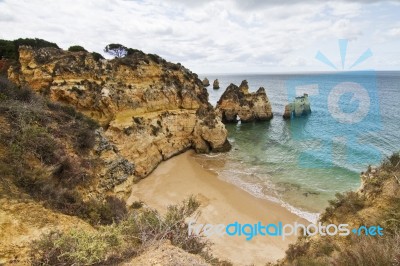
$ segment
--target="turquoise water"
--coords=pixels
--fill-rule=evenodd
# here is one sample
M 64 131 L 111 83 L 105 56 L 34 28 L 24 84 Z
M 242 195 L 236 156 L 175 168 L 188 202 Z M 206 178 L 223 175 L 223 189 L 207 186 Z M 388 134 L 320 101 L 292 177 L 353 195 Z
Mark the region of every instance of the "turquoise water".
M 369 164 L 376 165 L 386 156 L 400 149 L 400 107 L 400 72 L 369 72 L 365 73 L 328 74 L 256 75 L 204 75 L 212 82 L 215 78 L 219 79 L 221 88 L 217 90 L 208 87 L 210 101 L 214 106 L 229 83 L 239 84 L 244 78 L 248 81 L 251 91 L 256 91 L 261 85 L 265 88 L 273 109 L 274 117 L 270 122 L 228 124 L 229 139 L 233 145 L 233 150 L 225 154 L 199 156 L 205 166 L 218 172 L 221 178 L 242 188 L 255 196 L 269 199 L 278 202 L 292 211 L 310 220 L 315 220 L 316 216 L 328 205 L 328 200 L 334 198 L 334 193 L 357 189 L 360 184 L 360 172 L 366 169 Z M 339 123 L 334 119 L 327 105 L 327 98 L 331 89 L 345 81 L 361 84 L 368 92 L 369 111 L 362 121 L 353 124 Z M 291 84 L 300 85 L 304 83 L 319 84 L 319 95 L 310 96 L 312 112 L 310 116 L 287 121 L 282 119 L 285 104 L 295 96 L 291 90 Z M 367 99 L 352 97 L 351 93 L 343 94 L 338 103 L 343 112 L 352 113 Z

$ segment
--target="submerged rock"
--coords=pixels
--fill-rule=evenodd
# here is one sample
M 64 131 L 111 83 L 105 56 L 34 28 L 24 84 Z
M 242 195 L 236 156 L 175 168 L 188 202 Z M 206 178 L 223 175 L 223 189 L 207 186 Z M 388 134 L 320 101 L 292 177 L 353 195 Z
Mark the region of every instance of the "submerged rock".
M 215 79 L 213 83 L 213 89 L 219 89 L 220 88 L 218 79 Z
M 296 97 L 294 101 L 291 103 L 285 106 L 285 108 L 283 116 L 284 119 L 290 119 L 293 115 L 296 117 L 307 115 L 311 113 L 310 103 L 308 98 L 308 94 L 304 93 L 304 95 L 302 96 Z
M 208 77 L 204 78 L 202 82 L 204 87 L 206 87 L 210 86 L 209 80 L 206 78 Z
M 230 84 L 225 91 L 218 102 L 216 108 L 221 115 L 222 121 L 226 123 L 233 122 L 240 120 L 243 122 L 257 121 L 264 120 L 269 120 L 273 117 L 271 105 L 267 96 L 264 88 L 260 87 L 255 93 L 250 93 L 247 81 L 244 79 L 239 87 L 233 84 Z

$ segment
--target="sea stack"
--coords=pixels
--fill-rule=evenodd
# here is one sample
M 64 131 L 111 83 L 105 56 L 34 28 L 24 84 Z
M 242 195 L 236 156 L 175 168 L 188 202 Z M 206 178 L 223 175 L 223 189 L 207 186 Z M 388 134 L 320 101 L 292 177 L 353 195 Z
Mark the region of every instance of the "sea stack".
M 230 84 L 225 91 L 218 102 L 216 108 L 222 117 L 222 121 L 225 123 L 237 122 L 239 120 L 243 122 L 269 120 L 273 117 L 271 105 L 267 96 L 264 88 L 260 87 L 256 92 L 252 93 L 249 92 L 248 82 L 244 79 L 239 87 L 234 84 Z
M 205 77 L 202 82 L 204 87 L 206 87 L 210 86 L 209 79 L 208 81 L 207 77 Z
M 218 79 L 215 79 L 213 83 L 213 89 L 219 89 L 220 88 Z
M 285 106 L 285 108 L 283 116 L 284 119 L 290 119 L 293 115 L 296 117 L 304 116 L 310 114 L 311 112 L 310 103 L 308 98 L 308 94 L 304 93 L 304 94 L 305 95 L 296 97 L 294 101 L 291 103 Z

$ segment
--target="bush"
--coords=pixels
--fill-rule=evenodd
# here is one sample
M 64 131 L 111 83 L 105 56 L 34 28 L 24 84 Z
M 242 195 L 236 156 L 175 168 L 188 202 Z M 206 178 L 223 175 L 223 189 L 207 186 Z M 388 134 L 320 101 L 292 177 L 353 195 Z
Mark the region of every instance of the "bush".
M 89 128 L 90 127 L 85 127 L 78 129 L 78 131 L 76 136 L 75 147 L 80 151 L 86 151 L 93 148 L 95 144 L 95 135 L 94 130 Z
M 16 60 L 17 58 L 17 56 L 15 46 L 13 42 L 8 40 L 0 40 L 0 59 L 4 58 L 9 59 Z
M 114 249 L 121 241 L 119 233 L 111 230 L 102 232 L 94 232 L 79 230 L 73 230 L 66 234 L 63 234 L 59 232 L 53 232 L 44 236 L 38 241 L 33 244 L 34 246 L 32 254 L 33 260 L 33 265 L 91 265 L 108 261 L 107 255 L 113 253 Z
M 334 258 L 332 265 L 353 265 L 357 266 L 370 265 L 400 265 L 400 237 L 398 234 L 393 236 L 384 238 L 364 237 L 352 240 L 353 245 L 350 247 L 337 254 Z
M 302 256 L 306 254 L 309 249 L 310 245 L 309 242 L 298 242 L 300 243 L 290 244 L 289 243 L 289 247 L 286 251 L 286 258 L 291 262 L 295 260 L 297 258 Z
M 87 52 L 87 51 L 84 47 L 77 45 L 73 45 L 75 46 L 70 46 L 68 49 L 68 51 L 73 52 Z
M 352 192 L 340 193 L 335 194 L 336 198 L 337 199 L 329 201 L 330 206 L 327 207 L 325 211 L 321 216 L 320 221 L 325 222 L 334 217 L 340 220 L 346 220 L 346 215 L 350 214 L 354 215 L 365 206 L 365 199 L 356 192 L 350 191 Z
M 14 60 L 18 60 L 19 56 L 19 54 L 18 50 L 20 46 L 29 46 L 35 49 L 37 49 L 47 47 L 59 48 L 57 44 L 42 39 L 34 38 L 35 39 L 29 38 L 20 38 L 13 41 L 5 40 L 0 40 L 0 59 L 3 58 Z
M 34 265 L 90 265 L 97 264 L 102 265 L 120 262 L 128 257 L 135 255 L 141 252 L 147 247 L 165 239 L 170 239 L 173 244 L 179 246 L 192 253 L 201 253 L 208 243 L 201 238 L 196 236 L 188 236 L 187 226 L 183 220 L 193 213 L 199 205 L 195 198 L 191 197 L 178 205 L 170 206 L 165 216 L 160 215 L 156 210 L 148 209 L 141 211 L 135 211 L 128 217 L 122 220 L 119 224 L 115 224 L 99 227 L 97 231 L 93 231 L 73 230 L 65 233 L 55 232 L 43 236 L 40 240 L 33 242 L 32 259 Z M 115 206 L 115 201 L 111 200 L 110 208 Z
M 394 153 L 394 154 L 387 158 L 386 158 L 382 164 L 382 169 L 386 170 L 387 171 L 399 171 L 400 169 L 400 153 Z
M 57 166 L 53 172 L 53 176 L 55 177 L 64 185 L 71 188 L 75 187 L 77 184 L 82 183 L 84 174 L 81 170 L 80 163 L 75 159 L 70 158 L 72 157 L 65 157 L 59 162 Z
M 103 224 L 107 224 L 118 223 L 125 219 L 128 212 L 127 210 L 125 201 L 113 196 L 107 196 L 105 199 L 105 204 L 103 205 L 102 206 L 100 214 L 100 223 Z
M 95 61 L 99 61 L 100 59 L 104 59 L 104 58 L 101 54 L 96 52 L 93 52 L 91 53 Z
M 4 77 L 0 77 L 0 92 L 2 96 L 3 94 L 4 100 L 13 100 L 17 101 L 26 102 L 28 103 L 38 99 L 37 98 L 33 91 L 28 88 L 24 87 L 18 87 L 14 85 L 16 84 L 11 83 L 8 79 Z

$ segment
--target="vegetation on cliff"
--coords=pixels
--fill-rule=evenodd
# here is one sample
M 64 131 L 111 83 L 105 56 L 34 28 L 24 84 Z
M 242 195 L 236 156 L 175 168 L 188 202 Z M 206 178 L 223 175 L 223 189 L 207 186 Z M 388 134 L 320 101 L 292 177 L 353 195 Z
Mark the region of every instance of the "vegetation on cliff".
M 0 84 L 0 191 L 7 201 L 14 204 L 22 201 L 33 200 L 56 212 L 77 216 L 91 224 L 94 228 L 90 230 L 86 228 L 77 228 L 64 231 L 55 231 L 45 234 L 31 245 L 31 262 L 35 265 L 95 265 L 114 264 L 138 255 L 151 246 L 158 245 L 167 240 L 172 244 L 188 252 L 201 255 L 200 261 L 217 265 L 230 265 L 213 258 L 208 252 L 208 242 L 198 236 L 187 236 L 187 226 L 184 220 L 195 212 L 200 204 L 194 198 L 190 198 L 181 204 L 168 207 L 166 215 L 160 215 L 157 211 L 143 207 L 143 203 L 135 203 L 129 211 L 124 201 L 112 195 L 102 195 L 96 192 L 96 185 L 99 181 L 97 173 L 102 163 L 94 152 L 96 145 L 96 130 L 99 126 L 96 122 L 67 106 L 51 102 L 27 88 L 19 87 L 2 78 Z M 13 262 L 25 263 L 20 253 Z
M 297 242 L 289 247 L 285 260 L 277 265 L 356 265 L 360 266 L 369 265 L 400 265 L 400 178 L 400 155 L 397 153 L 386 159 L 378 168 L 369 167 L 366 173 L 362 173 L 362 187 L 356 192 L 349 192 L 337 195 L 336 199 L 330 201 L 330 205 L 321 216 L 320 221 L 324 224 L 348 224 L 353 227 L 379 225 L 384 229 L 384 236 L 360 236 L 352 234 L 346 236 L 300 237 Z
M 12 41 L 6 40 L 0 40 L 0 59 L 4 59 L 17 60 L 19 56 L 19 47 L 24 46 L 29 46 L 35 49 L 43 48 L 48 47 L 59 48 L 57 44 L 41 39 L 37 38 L 31 39 L 33 38 L 20 38 Z
M 0 165 L 0 178 L 2 192 L 17 198 L 21 195 L 28 194 L 36 200 L 44 202 L 45 206 L 69 215 L 75 215 L 93 224 L 109 224 L 121 218 L 125 212 L 125 203 L 117 198 L 110 196 L 95 200 L 84 200 L 85 194 L 81 192 L 83 187 L 95 186 L 97 169 L 100 162 L 91 152 L 95 144 L 95 131 L 98 127 L 97 123 L 89 118 L 75 111 L 74 108 L 51 102 L 35 94 L 31 89 L 18 87 L 3 78 L 0 81 L 0 144 L 1 148 Z M 15 189 L 20 192 L 15 195 Z
M 167 240 L 172 244 L 194 254 L 201 254 L 212 262 L 217 262 L 217 260 L 211 258 L 206 252 L 205 248 L 208 244 L 205 240 L 197 236 L 188 236 L 187 231 L 187 225 L 184 220 L 195 212 L 199 205 L 195 198 L 191 197 L 178 205 L 169 206 L 165 215 L 160 215 L 157 211 L 145 208 L 132 211 L 126 218 L 117 224 L 105 226 L 100 226 L 96 231 L 73 230 L 66 232 L 53 232 L 44 236 L 39 240 L 34 242 L 34 247 L 32 253 L 34 265 L 113 265 L 118 262 L 134 257 L 141 253 L 150 246 L 159 245 L 162 241 Z
M 146 176 L 162 161 L 189 148 L 194 148 L 199 152 L 222 151 L 229 149 L 225 128 L 208 102 L 208 95 L 197 76 L 179 64 L 170 63 L 156 55 L 146 54 L 139 50 L 127 48 L 125 57 L 106 60 L 99 54 L 87 52 L 83 47 L 75 45 L 65 51 L 49 42 L 37 39 L 33 40 L 0 42 L 7 60 L 1 60 L 1 75 L 8 74 L 8 79 L 2 76 L 0 82 L 0 162 L 1 222 L 0 264 L 8 262 L 28 264 L 27 252 L 33 247 L 32 259 L 36 264 L 58 265 L 71 264 L 79 265 L 112 263 L 138 255 L 152 244 L 156 244 L 167 239 L 171 244 L 204 257 L 202 265 L 211 262 L 220 263 L 208 255 L 206 242 L 202 239 L 188 237 L 183 220 L 197 208 L 197 202 L 191 199 L 183 205 L 169 207 L 166 217 L 144 207 L 139 201 L 128 208 L 123 198 L 134 180 Z M 43 237 L 31 246 L 30 241 L 38 238 L 44 233 Z M 27 220 L 23 217 L 28 213 L 32 214 Z M 51 230 L 57 230 L 49 234 L 45 234 Z
M 115 52 L 126 48 L 126 56 L 109 60 L 97 60 L 93 54 L 83 51 L 71 52 L 53 48 L 34 49 L 29 47 L 21 47 L 18 64 L 9 68 L 8 77 L 17 84 L 30 87 L 53 101 L 70 105 L 103 125 L 105 136 L 113 146 L 113 155 L 107 151 L 100 151 L 103 160 L 110 160 L 109 156 L 118 157 L 134 165 L 133 174 L 126 166 L 125 177 L 115 184 L 125 183 L 127 187 L 133 180 L 147 176 L 160 162 L 193 147 L 197 152 L 226 151 L 230 148 L 225 127 L 208 101 L 208 93 L 196 75 L 181 65 L 168 62 L 157 55 L 147 54 L 141 51 L 114 44 L 109 46 L 109 51 Z

